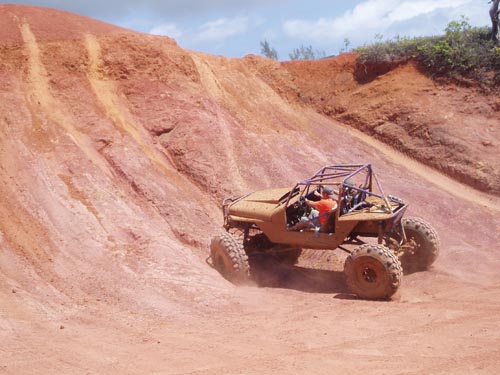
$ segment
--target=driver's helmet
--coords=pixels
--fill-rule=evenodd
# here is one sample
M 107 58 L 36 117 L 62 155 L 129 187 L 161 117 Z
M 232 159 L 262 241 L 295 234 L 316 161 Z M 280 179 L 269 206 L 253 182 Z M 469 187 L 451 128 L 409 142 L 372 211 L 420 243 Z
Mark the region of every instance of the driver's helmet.
M 325 194 L 327 195 L 331 198 L 334 198 L 334 193 L 333 189 L 329 186 L 324 186 L 322 191 L 324 195 Z

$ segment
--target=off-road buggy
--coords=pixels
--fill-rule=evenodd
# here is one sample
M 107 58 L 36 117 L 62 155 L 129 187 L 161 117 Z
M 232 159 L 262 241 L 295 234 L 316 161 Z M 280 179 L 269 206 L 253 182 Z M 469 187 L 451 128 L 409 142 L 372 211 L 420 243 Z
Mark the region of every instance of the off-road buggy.
M 299 182 L 292 188 L 262 190 L 235 198 L 228 198 L 223 201 L 224 227 L 226 231 L 212 239 L 210 256 L 212 265 L 227 279 L 236 284 L 244 282 L 250 277 L 249 257 L 265 252 L 274 255 L 278 260 L 291 264 L 296 263 L 303 249 L 333 250 L 338 248 L 349 252 L 344 264 L 344 271 L 349 289 L 361 298 L 370 299 L 389 299 L 397 290 L 401 281 L 402 273 L 426 270 L 435 261 L 439 251 L 439 241 L 436 231 L 426 222 L 419 218 L 402 218 L 409 205 L 401 199 L 385 194 L 370 164 L 360 165 L 330 165 L 322 168 L 310 178 Z M 315 200 L 316 192 L 327 186 L 333 189 L 337 205 L 337 209 L 325 214 L 326 218 L 320 226 L 318 218 L 309 219 L 310 209 L 304 198 Z

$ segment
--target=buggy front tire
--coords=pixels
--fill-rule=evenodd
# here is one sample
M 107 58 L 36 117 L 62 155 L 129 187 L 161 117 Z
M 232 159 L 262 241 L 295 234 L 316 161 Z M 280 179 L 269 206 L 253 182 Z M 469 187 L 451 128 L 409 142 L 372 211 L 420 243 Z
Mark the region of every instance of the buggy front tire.
M 354 250 L 347 258 L 344 265 L 344 270 L 346 277 L 347 284 L 352 293 L 363 299 L 376 300 L 384 300 L 388 299 L 395 294 L 400 285 L 402 276 L 402 270 L 400 262 L 397 258 L 389 249 L 382 245 L 374 244 L 364 244 Z
M 232 283 L 237 285 L 246 283 L 249 279 L 250 275 L 248 259 L 242 244 L 235 235 L 226 232 L 211 239 L 210 253 L 213 266 L 222 276 Z

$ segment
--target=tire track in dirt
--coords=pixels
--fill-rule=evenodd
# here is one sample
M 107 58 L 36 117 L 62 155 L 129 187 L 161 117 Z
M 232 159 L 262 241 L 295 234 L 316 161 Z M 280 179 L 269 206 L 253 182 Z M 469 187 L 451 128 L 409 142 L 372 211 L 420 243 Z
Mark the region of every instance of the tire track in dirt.
M 76 129 L 71 118 L 63 113 L 63 104 L 57 101 L 51 93 L 48 75 L 41 58 L 41 52 L 35 36 L 32 32 L 29 24 L 24 23 L 19 26 L 27 54 L 28 58 L 28 98 L 27 103 L 32 113 L 37 113 L 41 110 L 50 120 L 63 129 L 68 136 L 81 150 L 86 156 L 90 160 L 109 177 L 113 175 L 106 162 L 94 148 L 92 142 L 87 136 Z M 40 108 L 35 107 L 37 102 Z
M 237 179 L 237 185 L 241 188 L 247 186 L 241 175 L 238 162 L 235 157 L 236 153 L 232 135 L 228 124 L 225 120 L 221 113 L 219 101 L 224 99 L 224 91 L 211 68 L 208 64 L 195 54 L 191 54 L 191 58 L 192 58 L 198 71 L 202 85 L 206 88 L 207 94 L 216 101 L 216 109 L 217 123 L 220 130 L 220 133 L 223 139 L 222 144 L 226 145 L 226 156 L 229 166 L 228 170 L 233 171 L 233 180 Z
M 133 121 L 133 116 L 128 109 L 128 103 L 123 103 L 119 96 L 119 91 L 112 81 L 107 81 L 103 73 L 102 64 L 101 46 L 96 36 L 89 34 L 85 34 L 84 41 L 89 60 L 89 69 L 87 73 L 88 80 L 97 99 L 97 105 L 100 105 L 106 116 L 122 135 L 128 135 L 139 147 L 152 164 L 168 179 L 169 183 L 178 187 L 183 185 L 185 191 L 195 191 L 199 189 L 188 177 L 183 175 L 178 172 L 174 162 L 169 159 L 168 153 L 164 154 L 152 146 L 153 142 L 150 135 L 138 124 Z M 175 228 L 175 227 L 169 224 L 168 218 L 161 214 L 174 235 L 181 243 L 185 241 Z M 205 200 L 198 200 L 199 204 L 203 209 L 204 212 L 209 212 L 213 209 L 212 202 Z M 154 207 L 160 212 L 163 210 L 158 202 L 155 203 L 151 202 Z M 121 168 L 111 161 L 112 168 Z
M 337 126 L 341 127 L 352 136 L 358 139 L 381 152 L 393 162 L 403 167 L 412 173 L 422 178 L 446 192 L 456 197 L 470 202 L 476 205 L 479 204 L 500 213 L 500 199 L 494 196 L 483 193 L 467 185 L 461 183 L 435 170 L 434 169 L 404 155 L 388 145 L 377 140 L 362 132 L 343 125 L 342 123 L 334 122 Z
M 87 50 L 90 62 L 90 67 L 87 75 L 91 86 L 98 101 L 104 110 L 106 115 L 116 127 L 133 139 L 154 165 L 171 178 L 176 178 L 174 169 L 170 162 L 167 163 L 165 157 L 155 150 L 151 148 L 148 142 L 148 136 L 141 131 L 130 119 L 134 118 L 128 111 L 126 106 L 120 104 L 121 100 L 118 96 L 116 88 L 113 83 L 106 80 L 101 72 L 101 48 L 99 43 L 95 36 L 86 33 L 85 38 L 85 46 Z

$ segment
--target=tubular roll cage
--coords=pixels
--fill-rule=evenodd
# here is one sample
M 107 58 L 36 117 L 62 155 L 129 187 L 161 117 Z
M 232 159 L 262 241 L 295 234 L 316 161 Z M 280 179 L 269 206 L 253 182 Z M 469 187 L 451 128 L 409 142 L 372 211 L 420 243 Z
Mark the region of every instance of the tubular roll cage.
M 384 200 L 388 209 L 390 209 L 388 198 L 383 191 L 382 187 L 376 175 L 373 171 L 371 164 L 337 164 L 323 167 L 308 179 L 298 182 L 290 192 L 287 199 L 286 204 L 288 206 L 290 200 L 302 188 L 301 196 L 307 195 L 311 186 L 316 186 L 325 185 L 338 187 L 339 200 L 342 198 L 341 193 L 347 188 L 360 193 L 365 196 L 374 196 Z M 356 186 L 349 181 L 364 172 L 366 173 L 364 181 L 360 186 Z M 373 191 L 373 181 L 375 181 L 380 194 Z

